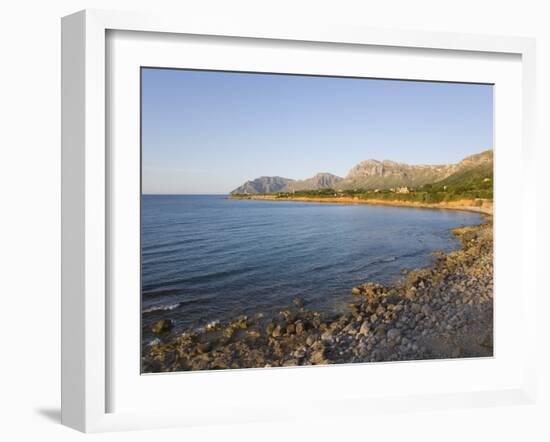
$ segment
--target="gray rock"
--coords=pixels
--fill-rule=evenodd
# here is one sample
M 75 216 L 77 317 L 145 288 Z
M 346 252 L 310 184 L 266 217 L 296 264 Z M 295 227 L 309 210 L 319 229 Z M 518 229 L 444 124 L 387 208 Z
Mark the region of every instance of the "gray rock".
M 390 341 L 394 341 L 396 342 L 400 339 L 401 335 L 401 331 L 398 329 L 394 328 L 387 331 L 387 339 Z

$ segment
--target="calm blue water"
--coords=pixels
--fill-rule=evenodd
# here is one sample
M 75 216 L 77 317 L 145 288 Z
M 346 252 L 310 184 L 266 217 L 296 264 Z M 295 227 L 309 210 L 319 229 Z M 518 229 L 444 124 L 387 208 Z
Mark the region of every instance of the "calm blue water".
M 478 214 L 464 212 L 375 206 L 241 200 L 230 200 L 223 196 L 147 196 L 142 196 L 142 305 L 144 330 L 161 317 L 174 319 L 179 329 L 194 328 L 214 320 L 227 320 L 242 314 L 277 311 L 290 305 L 295 297 L 302 297 L 311 309 L 336 310 L 351 299 L 350 288 L 366 281 L 390 282 L 400 276 L 400 269 L 422 267 L 430 264 L 434 250 L 449 251 L 458 247 L 458 243 L 450 233 L 450 228 L 481 222 Z

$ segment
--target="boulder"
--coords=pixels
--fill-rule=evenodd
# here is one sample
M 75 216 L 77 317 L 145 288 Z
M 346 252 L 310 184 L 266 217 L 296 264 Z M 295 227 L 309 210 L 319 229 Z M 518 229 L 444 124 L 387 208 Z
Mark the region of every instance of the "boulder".
M 398 342 L 401 336 L 401 333 L 399 329 L 394 328 L 389 330 L 388 329 L 387 336 L 388 341 L 393 342 Z
M 366 336 L 370 333 L 370 329 L 368 321 L 364 321 L 361 326 L 359 330 L 359 334 Z
M 325 350 L 321 347 L 311 353 L 310 360 L 311 363 L 316 365 L 326 363 L 326 361 L 324 355 Z
M 162 319 L 155 323 L 152 328 L 152 331 L 157 334 L 168 333 L 172 330 L 174 325 L 172 320 L 168 319 Z
M 363 294 L 367 297 L 376 297 L 385 293 L 386 289 L 385 287 L 379 284 L 375 283 L 367 283 L 362 286 L 363 292 Z
M 234 328 L 242 329 L 246 329 L 247 327 L 247 319 L 249 319 L 245 316 L 239 318 L 233 325 Z
M 293 303 L 296 307 L 300 308 L 304 307 L 304 300 L 298 297 L 296 298 L 294 298 Z
M 331 340 L 333 337 L 333 333 L 331 329 L 327 329 L 321 336 L 321 339 L 327 341 Z
M 280 325 L 276 325 L 273 330 L 271 334 L 273 337 L 277 337 L 281 336 L 282 332 L 281 326 Z
M 355 316 L 359 314 L 360 310 L 360 308 L 358 304 L 354 303 L 350 303 L 349 305 L 348 303 L 348 307 L 351 313 Z
M 350 323 L 343 328 L 342 332 L 348 334 L 352 335 L 356 335 L 357 333 L 357 331 L 352 323 Z
M 224 336 L 227 338 L 231 338 L 233 336 L 234 332 L 234 328 L 230 326 L 224 330 Z
M 318 336 L 319 335 L 313 334 L 309 336 L 308 336 L 306 340 L 306 344 L 310 346 L 314 344 Z
M 399 304 L 402 300 L 402 297 L 398 295 L 394 294 L 390 295 L 389 294 L 386 298 L 388 304 L 392 304 L 395 305 Z

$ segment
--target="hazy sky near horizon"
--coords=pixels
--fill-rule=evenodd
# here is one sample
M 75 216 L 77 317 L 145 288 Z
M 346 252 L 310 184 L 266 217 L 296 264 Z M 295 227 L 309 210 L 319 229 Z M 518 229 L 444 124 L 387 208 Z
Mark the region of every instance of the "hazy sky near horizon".
M 319 172 L 329 172 L 343 177 L 355 164 L 368 159 L 386 159 L 413 164 L 436 164 L 457 162 L 468 155 L 493 148 L 493 87 L 489 85 L 261 74 L 157 69 L 144 68 L 142 72 L 142 178 L 143 194 L 196 194 L 227 193 L 247 181 L 262 176 L 280 176 L 296 179 L 307 179 Z

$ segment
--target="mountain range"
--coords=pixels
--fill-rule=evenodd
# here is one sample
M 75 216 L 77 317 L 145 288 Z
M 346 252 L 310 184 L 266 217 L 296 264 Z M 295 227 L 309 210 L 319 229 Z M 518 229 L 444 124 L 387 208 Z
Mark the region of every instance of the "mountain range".
M 289 192 L 304 190 L 313 190 L 326 189 L 345 190 L 362 189 L 366 190 L 395 188 L 404 186 L 413 187 L 436 183 L 447 184 L 458 184 L 474 180 L 487 178 L 493 176 L 493 150 L 489 150 L 467 157 L 458 163 L 437 165 L 412 165 L 386 160 L 380 161 L 372 159 L 361 162 L 353 167 L 344 178 L 328 173 L 319 173 L 310 178 L 302 180 L 295 180 L 278 176 L 263 176 L 247 182 L 232 191 L 231 194 L 251 194 Z

